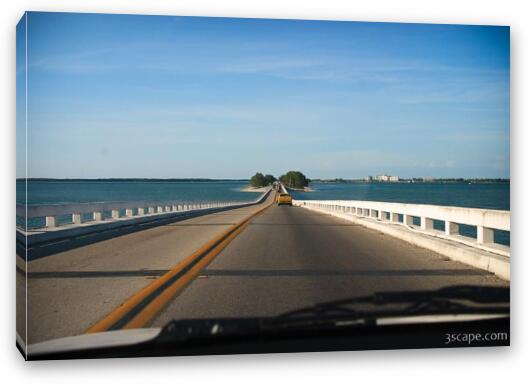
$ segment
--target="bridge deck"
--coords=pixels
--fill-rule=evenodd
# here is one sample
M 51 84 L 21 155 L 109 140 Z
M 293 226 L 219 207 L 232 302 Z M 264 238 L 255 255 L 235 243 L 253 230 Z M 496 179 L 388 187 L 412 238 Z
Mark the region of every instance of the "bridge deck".
M 436 289 L 447 285 L 470 284 L 507 285 L 508 283 L 487 272 L 448 259 L 435 253 L 409 244 L 403 241 L 337 218 L 299 208 L 273 206 L 252 221 L 249 227 L 230 243 L 189 287 L 172 302 L 154 322 L 154 326 L 162 326 L 173 318 L 188 318 L 250 316 L 269 316 L 325 301 L 345 299 L 380 291 Z
M 328 300 L 340 299 L 382 291 L 432 289 L 455 284 L 509 284 L 487 272 L 458 263 L 432 252 L 337 218 L 294 207 L 278 207 L 274 205 L 254 219 L 214 260 L 208 267 L 155 318 L 151 325 L 160 326 L 173 318 L 194 317 L 269 315 Z M 33 343 L 59 337 L 79 334 L 195 250 L 208 240 L 260 207 L 250 207 L 196 218 L 119 237 L 28 262 L 28 342 Z M 24 282 L 19 272 L 19 285 Z
M 266 203 L 255 206 L 231 210 L 194 218 L 140 231 L 40 258 L 27 263 L 28 279 L 27 289 L 28 327 L 28 344 L 65 336 L 69 336 L 83 333 L 88 327 L 118 306 L 131 295 L 144 287 L 211 239 L 264 205 Z M 25 283 L 25 266 L 23 260 L 17 257 L 17 286 L 22 288 L 16 292 L 23 292 Z M 18 305 L 18 319 L 24 320 L 23 306 Z M 17 327 L 20 335 L 24 337 L 24 323 Z

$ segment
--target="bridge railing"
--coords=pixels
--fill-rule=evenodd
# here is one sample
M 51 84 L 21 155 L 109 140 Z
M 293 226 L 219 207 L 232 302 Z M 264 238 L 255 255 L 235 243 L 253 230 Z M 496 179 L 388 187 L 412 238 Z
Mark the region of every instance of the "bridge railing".
M 29 205 L 17 204 L 16 208 L 17 222 L 17 227 L 24 229 L 25 224 L 30 220 L 39 220 L 43 224 L 35 226 L 28 225 L 28 229 L 56 229 L 70 225 L 90 224 L 152 216 L 165 215 L 173 213 L 244 206 L 257 203 L 262 200 L 269 191 L 267 191 L 255 200 L 249 201 L 209 201 L 197 202 L 163 201 L 100 202 L 59 204 Z M 62 224 L 60 219 L 64 222 L 66 217 L 66 222 Z
M 412 230 L 468 244 L 509 256 L 509 245 L 498 242 L 495 232 L 501 231 L 501 238 L 510 239 L 510 211 L 431 205 L 349 200 L 295 200 L 292 204 L 327 212 L 343 214 L 388 224 L 402 225 Z M 463 236 L 461 229 L 464 227 L 476 237 L 471 241 L 470 236 Z
M 288 191 L 282 182 L 281 184 L 280 182 L 280 192 L 283 193 L 288 193 Z

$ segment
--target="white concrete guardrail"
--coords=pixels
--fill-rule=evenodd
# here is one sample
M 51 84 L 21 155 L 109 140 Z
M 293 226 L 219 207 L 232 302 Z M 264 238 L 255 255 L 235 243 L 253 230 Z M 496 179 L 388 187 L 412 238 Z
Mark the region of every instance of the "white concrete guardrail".
M 348 200 L 349 201 L 335 200 L 294 200 L 293 204 L 297 206 L 305 206 L 331 212 L 338 212 L 352 215 L 362 218 L 369 218 L 384 223 L 404 225 L 411 229 L 461 242 L 465 241 L 481 248 L 490 247 L 492 251 L 509 256 L 509 247 L 494 242 L 494 229 L 510 232 L 510 211 L 430 205 Z M 459 235 L 459 224 L 472 226 L 477 228 L 477 234 L 475 242 L 470 240 L 465 236 Z M 444 230 L 438 230 L 434 228 L 434 221 L 440 221 L 444 223 Z M 420 219 L 420 225 L 413 225 L 415 216 Z
M 30 244 L 39 240 L 51 240 L 93 232 L 98 230 L 148 222 L 153 222 L 159 219 L 166 219 L 183 215 L 200 214 L 243 207 L 259 203 L 263 201 L 269 193 L 270 189 L 259 196 L 256 200 L 244 202 L 226 202 L 218 201 L 185 203 L 173 201 L 166 201 L 150 202 L 146 201 L 126 202 L 103 202 L 63 204 L 31 205 L 16 204 L 16 214 L 19 218 L 17 226 L 17 237 L 22 241 L 22 237 L 27 237 L 26 242 Z M 28 219 L 42 219 L 43 226 L 25 228 Z M 57 218 L 66 216 L 72 218 L 62 225 Z M 106 212 L 108 217 L 103 216 Z
M 510 247 L 506 245 L 495 242 L 495 230 L 506 231 L 510 239 L 510 211 L 444 206 L 366 201 L 310 200 L 294 200 L 293 205 L 336 216 L 401 239 L 413 244 L 436 252 L 452 259 L 493 273 L 506 280 L 510 280 Z M 476 238 L 459 234 L 459 228 L 463 225 L 476 228 Z
M 144 201 L 128 202 L 102 202 L 40 205 L 29 205 L 17 204 L 16 209 L 17 216 L 23 218 L 45 218 L 45 228 L 54 228 L 58 227 L 57 216 L 71 215 L 73 221 L 67 224 L 75 224 L 90 223 L 95 224 L 104 220 L 114 220 L 122 218 L 131 218 L 137 216 L 154 216 L 170 212 L 178 212 L 216 208 L 233 207 L 258 203 L 270 191 L 267 191 L 254 201 L 246 202 L 224 202 L 218 201 L 186 203 L 178 203 L 173 201 L 153 202 Z M 111 212 L 111 217 L 104 219 L 103 217 L 103 212 Z M 88 221 L 85 217 L 87 213 L 92 216 Z

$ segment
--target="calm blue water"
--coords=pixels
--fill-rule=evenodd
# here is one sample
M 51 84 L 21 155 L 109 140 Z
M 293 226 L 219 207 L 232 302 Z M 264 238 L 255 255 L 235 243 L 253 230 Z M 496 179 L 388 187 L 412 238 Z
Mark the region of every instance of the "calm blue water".
M 469 184 L 463 183 L 449 184 L 427 183 L 313 183 L 310 186 L 313 192 L 293 192 L 293 197 L 297 199 L 318 200 L 322 199 L 337 200 L 361 200 L 439 205 L 493 209 L 510 210 L 510 187 L 508 183 L 488 184 Z
M 137 201 L 161 201 L 172 200 L 186 202 L 196 202 L 217 200 L 224 201 L 250 201 L 256 199 L 260 193 L 240 192 L 248 183 L 243 181 L 173 182 L 149 181 L 107 182 L 95 181 L 70 181 L 66 182 L 48 181 L 28 181 L 28 205 L 86 202 Z M 443 205 L 508 210 L 510 209 L 510 184 L 452 184 L 418 183 L 411 184 L 399 183 L 311 183 L 312 192 L 293 192 L 294 199 L 314 199 L 363 200 Z M 24 204 L 25 183 L 17 180 L 17 203 Z
M 135 201 L 167 201 L 184 202 L 225 201 L 251 201 L 257 198 L 260 194 L 251 192 L 244 192 L 240 190 L 249 184 L 244 181 L 178 182 L 143 181 L 119 182 L 77 181 L 68 182 L 40 181 L 28 181 L 28 205 L 69 203 L 88 202 L 112 202 Z M 17 203 L 24 204 L 25 185 L 24 181 L 17 181 Z

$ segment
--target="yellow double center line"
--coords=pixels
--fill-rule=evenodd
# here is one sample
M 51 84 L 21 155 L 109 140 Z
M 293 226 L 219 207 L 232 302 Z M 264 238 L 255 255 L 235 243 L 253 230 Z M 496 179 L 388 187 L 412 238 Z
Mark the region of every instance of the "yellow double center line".
M 201 272 L 236 236 L 244 230 L 251 220 L 274 203 L 270 203 L 208 242 L 195 252 L 179 263 L 158 279 L 135 294 L 102 319 L 85 331 L 85 333 L 93 333 L 113 330 L 139 328 L 146 326 L 161 310 Z

